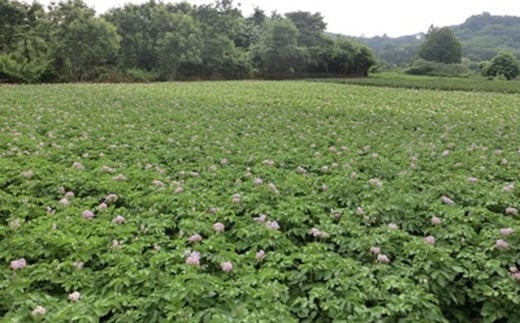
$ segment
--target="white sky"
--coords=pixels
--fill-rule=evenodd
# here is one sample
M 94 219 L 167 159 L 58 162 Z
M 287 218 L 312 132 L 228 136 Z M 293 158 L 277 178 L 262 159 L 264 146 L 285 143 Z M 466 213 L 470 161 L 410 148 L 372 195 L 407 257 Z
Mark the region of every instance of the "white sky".
M 235 4 L 241 3 L 241 8 L 245 16 L 250 14 L 256 5 L 265 11 L 268 15 L 274 10 L 282 14 L 287 12 L 300 10 L 321 13 L 328 25 L 328 31 L 353 36 L 372 36 L 386 34 L 392 37 L 426 32 L 430 25 L 445 26 L 459 24 L 465 21 L 469 16 L 487 11 L 495 15 L 507 15 L 520 16 L 520 0 L 436 0 L 432 1 L 408 0 L 382 0 L 378 1 L 370 0 L 353 1 L 343 0 L 234 0 Z M 121 6 L 127 3 L 140 3 L 147 2 L 147 0 L 84 0 L 90 7 L 94 7 L 99 14 L 115 6 Z M 193 4 L 200 4 L 215 3 L 211 0 L 187 0 Z M 46 4 L 51 0 L 41 0 L 38 2 Z M 163 2 L 182 2 L 173 0 Z

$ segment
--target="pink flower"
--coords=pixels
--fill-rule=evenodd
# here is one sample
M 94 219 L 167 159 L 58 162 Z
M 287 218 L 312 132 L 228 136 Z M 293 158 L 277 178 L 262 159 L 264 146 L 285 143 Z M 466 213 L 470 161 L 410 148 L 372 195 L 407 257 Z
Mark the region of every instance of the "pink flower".
M 375 255 L 379 255 L 381 252 L 381 251 L 380 247 L 378 247 L 374 246 L 370 248 L 370 252 Z
M 112 248 L 117 249 L 119 249 L 121 246 L 121 242 L 119 240 L 115 239 L 112 242 Z
M 228 164 L 228 160 L 226 159 L 222 159 L 221 158 L 220 163 L 222 166 L 226 166 Z
M 190 174 L 192 177 L 198 177 L 199 175 L 199 173 L 194 171 L 191 171 Z
M 518 272 L 518 268 L 515 266 L 511 266 L 510 265 L 509 270 L 511 273 L 516 273 Z
M 328 166 L 324 166 L 321 168 L 321 172 L 323 173 L 327 173 L 329 171 L 329 167 Z
M 514 233 L 514 230 L 511 228 L 502 228 L 504 229 L 500 229 L 500 234 L 504 236 L 508 236 Z
M 34 172 L 31 170 L 27 170 L 29 171 L 25 171 L 21 173 L 22 177 L 27 178 L 25 179 L 30 179 L 34 176 Z
M 120 181 L 118 182 L 125 181 L 127 179 L 125 175 L 121 174 L 119 174 L 115 176 L 112 179 L 115 181 Z
M 202 236 L 198 234 L 195 234 L 191 236 L 188 239 L 188 241 L 193 243 L 194 242 L 198 242 L 202 241 Z
M 100 203 L 98 206 L 99 211 L 100 210 L 104 210 L 108 208 L 106 207 L 108 207 L 106 203 L 102 202 L 104 203 Z
M 258 222 L 259 223 L 264 224 L 266 221 L 267 216 L 264 214 L 260 214 L 259 217 L 254 218 L 254 220 Z
M 356 210 L 356 214 L 362 216 L 360 215 L 365 215 L 365 210 L 361 207 L 357 207 Z
M 89 210 L 86 210 L 82 212 L 82 217 L 88 219 L 93 219 L 95 215 L 94 214 L 93 212 Z
M 442 220 L 438 217 L 434 216 L 431 219 L 431 223 L 434 225 L 440 225 L 442 224 Z
M 260 178 L 255 178 L 253 181 L 254 184 L 258 186 L 263 184 L 263 180 Z
M 389 257 L 383 254 L 379 254 L 377 255 L 377 259 L 376 261 L 380 263 L 387 264 L 390 262 L 390 261 Z
M 232 202 L 235 203 L 240 203 L 241 201 L 241 195 L 239 194 L 234 194 L 232 197 Z
M 19 229 L 21 227 L 21 223 L 20 219 L 16 219 L 10 222 L 9 223 L 9 227 L 14 230 Z
M 214 228 L 215 232 L 220 233 L 224 232 L 225 228 L 224 224 L 218 222 L 213 225 L 213 230 Z
M 513 191 L 514 189 L 514 184 L 510 183 L 512 184 L 509 184 L 503 187 L 503 192 L 505 193 L 509 193 Z
M 391 223 L 389 224 L 388 225 L 388 229 L 393 230 L 398 230 L 399 228 L 395 223 Z
M 71 191 L 67 192 L 64 196 L 64 198 L 70 201 L 71 200 L 75 197 L 75 196 L 74 192 Z
M 298 166 L 296 170 L 298 173 L 302 174 L 306 174 L 307 172 L 307 170 L 301 166 Z
M 41 315 L 45 315 L 47 311 L 46 308 L 45 308 L 41 306 L 37 306 L 31 313 L 32 316 L 35 317 Z
M 69 206 L 70 202 L 67 198 L 62 198 L 59 202 L 59 204 L 63 206 L 64 207 L 65 207 Z
M 313 237 L 318 238 L 327 238 L 331 236 L 327 233 L 320 230 L 316 228 L 312 228 L 309 232 Z
M 450 198 L 446 196 L 442 196 L 441 198 L 441 202 L 444 204 L 448 205 L 452 205 L 456 203 Z
M 441 154 L 442 157 L 446 157 L 450 155 L 451 151 L 450 153 L 450 150 L 444 150 Z
M 105 202 L 108 203 L 116 202 L 118 200 L 118 196 L 115 194 L 110 194 L 105 197 Z
M 520 272 L 514 272 L 516 273 L 512 273 L 512 276 L 515 280 L 520 282 Z
M 277 188 L 274 183 L 270 182 L 268 186 L 271 191 L 272 192 L 276 194 L 279 194 L 279 192 Z
M 505 209 L 505 213 L 508 215 L 516 215 L 514 216 L 518 215 L 518 209 L 512 207 L 508 207 Z
M 473 184 L 478 183 L 479 180 L 475 177 L 469 177 L 468 180 L 468 182 Z
M 233 269 L 233 264 L 231 262 L 227 261 L 228 262 L 224 262 L 220 264 L 221 269 L 225 272 L 228 273 L 232 271 Z
M 124 224 L 126 220 L 122 215 L 117 215 L 112 221 L 112 223 L 119 224 Z
M 435 239 L 433 236 L 428 236 L 424 238 L 424 242 L 429 245 L 435 245 L 436 240 Z
M 174 194 L 179 194 L 183 192 L 184 190 L 185 189 L 181 186 L 179 186 L 174 190 Z
M 265 256 L 265 254 L 264 250 L 259 250 L 261 251 L 256 252 L 255 259 L 260 262 L 264 260 Z
M 83 170 L 84 168 L 84 166 L 79 162 L 73 162 L 72 168 L 73 167 L 75 169 L 79 170 Z
M 103 166 L 101 170 L 103 171 L 101 172 L 110 173 L 115 173 L 116 170 L 113 168 L 107 166 Z
M 500 240 L 496 240 L 495 247 L 500 250 L 505 250 L 509 249 L 509 245 L 506 240 L 498 239 Z
M 77 302 L 80 298 L 81 294 L 79 292 L 75 291 L 75 292 L 69 294 L 68 296 L 68 300 L 70 300 L 72 302 Z
M 265 166 L 274 166 L 275 162 L 273 160 L 269 159 L 265 160 L 263 162 L 264 167 Z
M 279 230 L 280 228 L 280 227 L 277 221 L 269 221 L 266 223 L 266 227 L 273 230 Z
M 162 182 L 158 180 L 153 180 L 152 183 L 153 186 L 160 188 L 164 188 L 165 186 L 166 185 Z
M 370 185 L 375 186 L 373 187 L 381 188 L 383 186 L 383 182 L 379 179 L 378 178 L 374 178 L 369 180 Z
M 201 256 L 199 252 L 194 251 L 194 252 L 189 253 L 187 257 L 185 262 L 190 265 L 197 266 L 201 265 L 200 264 L 200 258 Z
M 26 260 L 23 258 L 19 258 L 21 259 L 14 260 L 10 262 L 10 268 L 13 270 L 17 270 L 25 268 L 27 265 Z

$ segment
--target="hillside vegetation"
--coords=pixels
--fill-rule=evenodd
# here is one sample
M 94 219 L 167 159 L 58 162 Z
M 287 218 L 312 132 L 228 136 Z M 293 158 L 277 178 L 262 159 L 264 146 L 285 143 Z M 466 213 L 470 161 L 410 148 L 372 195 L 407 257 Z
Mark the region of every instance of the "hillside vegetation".
M 508 16 L 494 16 L 484 12 L 483 14 L 470 17 L 463 24 L 450 27 L 462 44 L 464 57 L 476 61 L 489 60 L 501 50 L 506 50 L 511 52 L 520 57 L 520 17 Z M 386 36 L 379 36 L 371 38 L 359 38 L 358 40 L 370 47 L 380 59 L 390 64 L 404 65 L 412 61 L 417 55 L 420 45 L 424 41 L 425 33 L 417 33 L 419 34 L 393 38 Z

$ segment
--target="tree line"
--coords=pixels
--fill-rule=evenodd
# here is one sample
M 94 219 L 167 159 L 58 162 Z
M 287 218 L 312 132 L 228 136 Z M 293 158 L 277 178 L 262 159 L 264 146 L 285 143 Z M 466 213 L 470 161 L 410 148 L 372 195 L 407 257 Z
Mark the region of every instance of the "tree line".
M 99 15 L 81 0 L 71 0 L 52 4 L 46 7 L 36 1 L 29 5 L 20 1 L 0 0 L 0 80 L 6 82 L 65 82 L 88 81 L 157 81 L 196 79 L 292 78 L 308 76 L 367 75 L 370 68 L 376 62 L 370 49 L 360 43 L 344 37 L 331 37 L 325 33 L 326 24 L 321 14 L 299 11 L 281 15 L 275 12 L 268 15 L 258 7 L 246 18 L 232 0 L 221 0 L 211 4 L 197 6 L 185 2 L 174 4 L 152 1 L 140 5 L 128 4 Z

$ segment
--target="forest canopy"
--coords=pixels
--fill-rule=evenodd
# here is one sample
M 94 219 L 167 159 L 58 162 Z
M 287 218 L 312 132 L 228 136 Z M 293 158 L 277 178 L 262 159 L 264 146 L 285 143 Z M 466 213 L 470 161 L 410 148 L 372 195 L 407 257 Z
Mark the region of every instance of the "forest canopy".
M 330 37 L 325 33 L 327 24 L 321 14 L 301 11 L 287 13 L 283 16 L 276 13 L 269 15 L 259 8 L 246 18 L 232 0 L 221 0 L 209 5 L 193 5 L 186 2 L 171 4 L 152 0 L 142 4 L 128 4 L 99 15 L 81 0 L 71 0 L 52 4 L 46 7 L 36 1 L 29 5 L 20 1 L 0 0 L 0 82 L 31 83 L 46 82 L 107 81 L 155 81 L 201 79 L 290 78 L 322 76 L 351 75 L 366 76 L 370 68 L 376 61 L 370 49 L 360 43 L 345 37 Z

